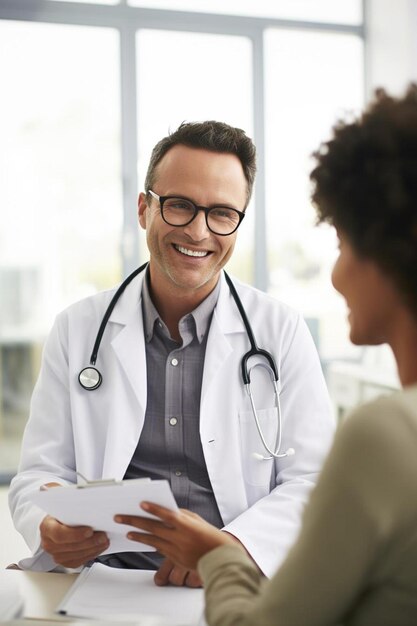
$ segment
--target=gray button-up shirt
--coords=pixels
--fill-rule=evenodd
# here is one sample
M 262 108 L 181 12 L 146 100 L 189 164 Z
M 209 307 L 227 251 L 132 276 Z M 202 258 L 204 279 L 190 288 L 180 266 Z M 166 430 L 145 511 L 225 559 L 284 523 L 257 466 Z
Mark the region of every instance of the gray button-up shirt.
M 209 327 L 220 289 L 219 282 L 213 291 L 196 309 L 182 318 L 179 323 L 179 330 L 182 341 L 181 345 L 170 338 L 169 330 L 159 316 L 150 296 L 147 271 L 142 290 L 142 307 L 145 337 L 147 374 L 147 403 L 144 426 L 135 452 L 125 474 L 125 479 L 145 477 L 168 480 L 179 507 L 192 510 L 217 527 L 223 526 L 208 474 L 199 435 L 199 420 L 201 389 L 206 345 Z M 161 554 L 151 553 L 123 553 L 105 560 L 107 564 L 118 567 L 156 568 L 162 562 Z

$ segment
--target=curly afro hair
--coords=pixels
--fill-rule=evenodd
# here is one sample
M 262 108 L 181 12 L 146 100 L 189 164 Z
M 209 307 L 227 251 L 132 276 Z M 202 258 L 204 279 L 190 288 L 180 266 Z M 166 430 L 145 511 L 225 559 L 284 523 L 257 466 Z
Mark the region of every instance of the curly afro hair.
M 358 255 L 372 260 L 390 277 L 412 311 L 417 317 L 417 84 L 410 84 L 403 98 L 390 97 L 383 89 L 376 90 L 374 99 L 360 117 L 352 122 L 338 122 L 334 128 L 332 140 L 322 144 L 314 156 L 317 163 L 310 176 L 313 185 L 312 200 L 317 212 L 318 222 L 326 222 L 336 227 L 347 237 Z

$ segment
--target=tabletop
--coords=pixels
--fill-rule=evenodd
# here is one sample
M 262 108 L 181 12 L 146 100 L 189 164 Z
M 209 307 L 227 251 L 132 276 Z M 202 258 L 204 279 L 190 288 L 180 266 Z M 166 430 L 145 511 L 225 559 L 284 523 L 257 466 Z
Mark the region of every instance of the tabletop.
M 20 593 L 24 601 L 24 608 L 23 617 L 33 619 L 49 619 L 65 621 L 65 618 L 61 617 L 54 612 L 56 608 L 71 586 L 79 574 L 44 573 L 16 570 L 5 570 L 5 575 L 15 581 L 19 587 Z
M 0 623 L 12 626 L 28 626 L 32 624 L 39 626 L 61 626 L 64 622 L 68 626 L 89 626 L 93 623 L 102 625 L 107 618 L 107 625 L 111 622 L 112 626 L 170 626 L 183 624 L 182 618 L 178 623 L 178 618 L 158 617 L 158 615 L 139 615 L 119 616 L 115 619 L 110 620 L 110 616 L 92 621 L 86 619 L 74 618 L 56 613 L 56 609 L 80 574 L 74 573 L 48 573 L 18 570 L 11 569 L 2 571 L 2 576 L 11 579 L 18 588 L 24 603 L 23 613 L 18 621 Z M 200 626 L 206 626 L 203 613 L 194 624 Z M 187 617 L 186 623 L 190 624 Z

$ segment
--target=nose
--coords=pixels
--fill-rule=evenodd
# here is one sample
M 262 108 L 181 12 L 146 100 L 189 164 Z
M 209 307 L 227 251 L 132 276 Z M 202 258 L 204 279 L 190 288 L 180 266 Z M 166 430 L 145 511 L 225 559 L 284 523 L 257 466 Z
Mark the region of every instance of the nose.
M 192 221 L 188 225 L 184 227 L 184 231 L 189 237 L 195 241 L 200 241 L 206 238 L 211 234 L 207 226 L 204 211 L 200 210 Z

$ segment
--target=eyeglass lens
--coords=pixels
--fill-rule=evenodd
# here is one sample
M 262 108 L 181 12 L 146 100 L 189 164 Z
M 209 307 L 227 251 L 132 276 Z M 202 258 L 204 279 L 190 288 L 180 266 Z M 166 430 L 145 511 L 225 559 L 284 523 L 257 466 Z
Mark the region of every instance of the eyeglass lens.
M 190 223 L 197 213 L 197 208 L 192 202 L 182 198 L 167 198 L 163 204 L 162 210 L 165 221 L 171 225 L 180 226 Z M 229 234 L 233 232 L 239 224 L 240 218 L 239 213 L 233 209 L 221 206 L 215 206 L 206 212 L 207 226 L 214 232 L 220 234 Z

